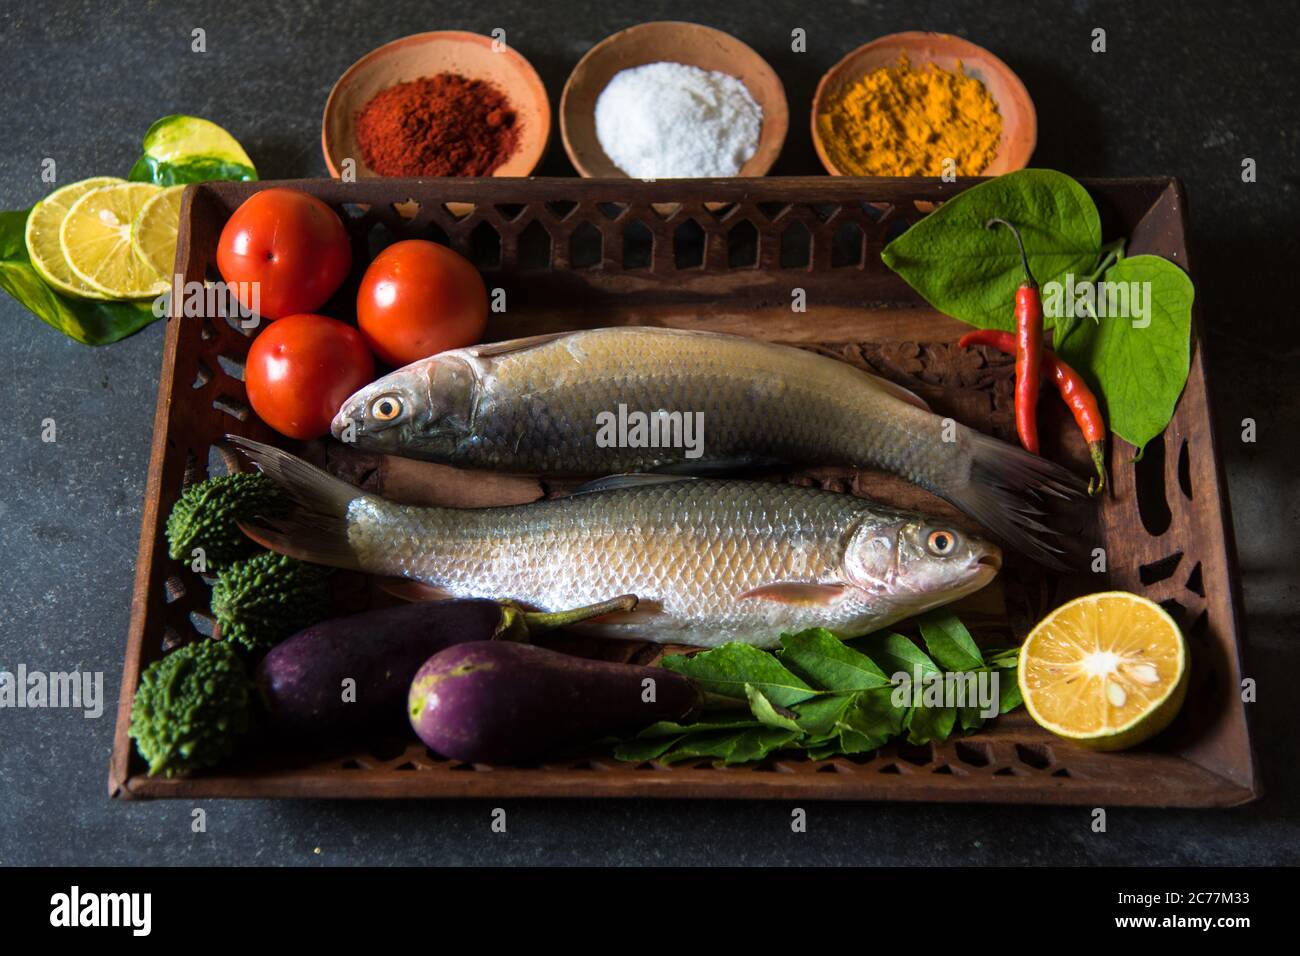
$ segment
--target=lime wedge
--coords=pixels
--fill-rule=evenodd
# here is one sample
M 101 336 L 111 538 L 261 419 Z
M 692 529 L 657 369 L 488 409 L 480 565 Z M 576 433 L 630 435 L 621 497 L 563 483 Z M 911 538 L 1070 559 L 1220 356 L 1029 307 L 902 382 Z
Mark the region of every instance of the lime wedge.
M 131 226 L 148 200 L 162 191 L 160 186 L 144 183 L 123 183 L 100 187 L 85 194 L 72 205 L 60 228 L 60 248 L 74 274 L 93 289 L 111 298 L 148 298 L 166 291 L 168 284 L 163 275 L 136 256 L 131 243 Z
M 116 177 L 95 177 L 70 184 L 55 190 L 33 207 L 26 224 L 25 241 L 28 254 L 34 268 L 45 281 L 60 292 L 87 298 L 103 298 L 103 294 L 88 285 L 74 274 L 62 252 L 60 244 L 60 228 L 71 206 L 84 195 L 97 188 L 124 182 Z
M 185 115 L 171 115 L 158 120 L 148 129 L 143 142 L 144 154 L 133 169 L 129 178 L 135 181 L 154 181 L 166 185 L 210 179 L 256 179 L 256 172 L 251 159 L 237 140 L 221 126 L 203 118 Z
M 131 226 L 130 241 L 135 254 L 148 266 L 163 276 L 169 276 L 174 271 L 181 199 L 185 186 L 178 185 L 164 189 L 146 201 Z

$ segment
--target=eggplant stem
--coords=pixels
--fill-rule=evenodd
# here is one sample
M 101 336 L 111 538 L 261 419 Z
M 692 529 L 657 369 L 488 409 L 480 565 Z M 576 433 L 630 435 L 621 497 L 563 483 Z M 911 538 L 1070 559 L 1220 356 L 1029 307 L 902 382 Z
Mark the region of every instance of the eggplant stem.
M 523 612 L 522 617 L 529 630 L 534 628 L 546 630 L 565 626 L 608 614 L 632 611 L 638 602 L 637 596 L 628 594 L 620 596 L 601 602 L 569 610 L 553 612 Z

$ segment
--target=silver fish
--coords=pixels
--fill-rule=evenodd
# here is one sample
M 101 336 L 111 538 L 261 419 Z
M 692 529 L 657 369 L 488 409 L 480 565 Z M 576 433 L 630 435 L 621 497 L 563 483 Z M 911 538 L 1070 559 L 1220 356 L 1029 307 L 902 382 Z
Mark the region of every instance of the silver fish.
M 279 449 L 231 436 L 262 471 L 286 489 L 298 505 L 287 517 L 244 523 L 249 535 L 276 551 L 309 561 L 423 581 L 449 596 L 508 599 L 546 611 L 593 604 L 619 594 L 637 595 L 638 608 L 582 626 L 598 636 L 711 646 L 734 640 L 772 648 L 782 633 L 821 625 L 846 638 L 864 634 L 976 591 L 994 578 L 1002 562 L 997 546 L 918 514 L 896 511 L 850 495 L 769 482 L 648 476 L 607 479 L 568 497 L 480 510 L 403 506 L 364 492 Z
M 406 366 L 361 389 L 343 405 L 332 424 L 335 437 L 367 449 L 465 467 L 535 474 L 603 475 L 636 471 L 706 474 L 756 464 L 840 464 L 887 469 L 952 502 L 1010 544 L 1042 562 L 1060 567 L 1060 552 L 1040 518 L 1045 497 L 1080 500 L 1084 483 L 1055 464 L 936 415 L 911 392 L 841 361 L 800 349 L 732 335 L 628 326 L 564 333 L 449 351 Z M 642 415 L 642 433 L 608 431 L 612 416 Z M 702 447 L 675 447 L 686 443 L 688 426 L 702 429 Z

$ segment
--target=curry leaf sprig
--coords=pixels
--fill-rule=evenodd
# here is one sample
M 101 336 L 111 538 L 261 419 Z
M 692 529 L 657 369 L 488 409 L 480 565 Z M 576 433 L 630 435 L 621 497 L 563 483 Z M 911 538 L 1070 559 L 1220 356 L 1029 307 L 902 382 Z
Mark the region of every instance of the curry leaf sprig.
M 900 633 L 881 632 L 846 644 L 821 627 L 781 636 L 781 649 L 773 654 L 739 642 L 691 655 L 670 655 L 662 659 L 661 666 L 690 678 L 709 696 L 735 708 L 748 707 L 749 715 L 720 716 L 716 713 L 694 723 L 659 722 L 617 745 L 614 756 L 627 761 L 657 760 L 667 764 L 695 758 L 712 758 L 725 765 L 755 761 L 781 749 L 800 749 L 816 761 L 836 755 L 867 753 L 900 736 L 918 745 L 979 729 L 986 720 L 978 703 L 968 699 L 963 707 L 944 701 L 926 703 L 908 686 L 903 694 L 894 675 L 904 673 L 913 685 L 931 675 L 957 674 L 996 677 L 997 713 L 1005 713 L 1021 705 L 1016 676 L 1018 648 L 981 652 L 968 631 L 950 611 L 939 610 L 918 619 L 925 650 Z

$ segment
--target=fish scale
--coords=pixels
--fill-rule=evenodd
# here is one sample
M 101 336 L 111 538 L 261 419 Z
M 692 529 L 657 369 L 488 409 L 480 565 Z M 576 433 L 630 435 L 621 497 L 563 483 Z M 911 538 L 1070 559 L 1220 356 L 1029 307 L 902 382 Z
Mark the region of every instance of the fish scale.
M 454 509 L 401 505 L 367 493 L 279 449 L 236 436 L 229 436 L 267 476 L 286 490 L 292 502 L 285 514 L 240 522 L 246 533 L 265 546 L 298 559 L 426 582 L 451 595 L 506 599 L 548 611 L 569 610 L 633 593 L 640 602 L 633 612 L 600 618 L 583 626 L 602 636 L 713 646 L 731 640 L 774 647 L 782 633 L 821 625 L 844 637 L 858 636 L 975 591 L 992 580 L 1001 564 L 1000 549 L 976 536 L 854 496 L 772 482 L 639 476 L 610 479 L 568 497 L 498 508 Z
M 514 507 L 462 510 L 400 506 L 367 496 L 353 501 L 348 514 L 348 540 L 365 570 L 419 579 L 458 596 L 508 598 L 549 611 L 595 603 L 620 593 L 636 593 L 642 605 L 638 613 L 591 628 L 604 635 L 709 646 L 733 639 L 771 645 L 781 632 L 822 625 L 845 634 L 861 634 L 911 613 L 914 607 L 901 595 L 872 595 L 852 588 L 849 597 L 829 607 L 800 606 L 739 596 L 777 582 L 842 582 L 849 535 L 864 525 L 893 526 L 900 515 L 861 499 L 809 488 L 757 482 L 689 479 L 571 496 Z
M 623 327 L 577 331 L 445 352 L 400 369 L 362 389 L 346 401 L 332 424 L 334 435 L 371 450 L 472 468 L 532 474 L 601 476 L 623 472 L 672 470 L 681 473 L 721 473 L 748 464 L 836 464 L 887 469 L 948 500 L 1009 542 L 1049 566 L 1063 567 L 1053 531 L 1038 520 L 1044 500 L 1081 501 L 1084 484 L 1059 466 L 935 414 L 904 389 L 842 361 L 810 351 L 739 336 L 648 327 Z M 702 447 L 688 447 L 679 433 L 676 448 L 654 447 L 626 434 L 609 444 L 600 426 L 621 410 L 644 419 L 663 411 L 702 420 Z

